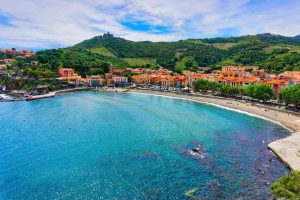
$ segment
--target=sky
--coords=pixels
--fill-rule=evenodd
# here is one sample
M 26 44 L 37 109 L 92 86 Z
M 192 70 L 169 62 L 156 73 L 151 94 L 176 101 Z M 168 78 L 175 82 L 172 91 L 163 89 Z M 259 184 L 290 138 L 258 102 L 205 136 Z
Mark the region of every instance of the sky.
M 0 0 L 0 48 L 18 48 L 41 49 L 65 47 L 71 46 L 82 41 L 104 33 L 108 31 L 116 36 L 136 41 L 174 41 L 182 39 L 193 38 L 227 37 L 263 33 L 270 33 L 288 36 L 300 35 L 300 0 Z

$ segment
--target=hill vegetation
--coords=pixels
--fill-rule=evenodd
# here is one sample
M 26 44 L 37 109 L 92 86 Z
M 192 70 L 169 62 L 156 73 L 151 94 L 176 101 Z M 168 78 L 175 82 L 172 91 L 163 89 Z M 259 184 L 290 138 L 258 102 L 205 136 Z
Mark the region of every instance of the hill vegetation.
M 273 72 L 280 72 L 286 70 L 298 70 L 300 65 L 300 37 L 288 37 L 277 35 L 268 34 L 262 34 L 247 36 L 224 38 L 194 39 L 183 40 L 175 42 L 148 42 L 150 41 L 136 42 L 131 41 L 121 38 L 115 37 L 111 34 L 105 34 L 102 36 L 98 36 L 75 45 L 75 47 L 86 49 L 100 48 L 99 47 L 107 49 L 116 56 L 122 59 L 135 58 L 151 58 L 156 59 L 157 64 L 174 70 L 178 63 L 187 57 L 192 57 L 196 60 L 198 67 L 208 66 L 215 67 L 229 64 L 236 65 L 257 65 L 267 69 Z
M 300 70 L 300 37 L 286 37 L 278 35 L 266 34 L 253 35 L 237 37 L 221 38 L 193 39 L 182 40 L 175 42 L 150 42 L 148 41 L 136 42 L 113 36 L 114 35 L 108 33 L 101 36 L 97 36 L 91 39 L 86 40 L 72 47 L 67 48 L 38 51 L 36 55 L 25 60 L 18 59 L 14 65 L 19 67 L 31 75 L 49 77 L 53 77 L 59 67 L 70 67 L 75 69 L 79 74 L 84 76 L 95 72 L 100 73 L 105 73 L 109 67 L 121 68 L 132 67 L 140 67 L 155 68 L 160 65 L 167 68 L 180 73 L 183 69 L 196 70 L 200 67 L 209 67 L 216 69 L 224 65 L 256 65 L 266 69 L 273 73 L 279 73 L 286 70 Z M 39 63 L 38 70 L 27 64 L 36 59 Z M 2 54 L 0 58 L 11 58 L 11 56 Z

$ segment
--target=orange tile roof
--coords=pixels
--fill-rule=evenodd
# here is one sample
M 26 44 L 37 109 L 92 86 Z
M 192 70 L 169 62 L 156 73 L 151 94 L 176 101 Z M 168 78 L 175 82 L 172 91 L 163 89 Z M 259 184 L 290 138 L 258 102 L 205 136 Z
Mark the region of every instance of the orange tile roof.
M 271 84 L 286 84 L 289 82 L 285 80 L 275 79 L 273 79 L 264 83 Z

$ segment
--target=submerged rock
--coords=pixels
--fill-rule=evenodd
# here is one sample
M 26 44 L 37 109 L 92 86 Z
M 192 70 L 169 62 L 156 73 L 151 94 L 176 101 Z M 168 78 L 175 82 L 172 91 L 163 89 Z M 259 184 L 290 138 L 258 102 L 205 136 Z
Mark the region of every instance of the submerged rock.
M 188 197 L 192 199 L 196 199 L 197 197 L 196 198 L 195 194 L 198 190 L 198 188 L 194 188 L 192 189 L 191 189 L 185 192 L 184 194 L 187 198 Z
M 195 148 L 192 148 L 189 152 L 190 155 L 193 156 L 199 156 L 200 158 L 204 158 L 204 154 L 203 156 L 204 152 L 204 149 L 202 144 L 198 144 Z

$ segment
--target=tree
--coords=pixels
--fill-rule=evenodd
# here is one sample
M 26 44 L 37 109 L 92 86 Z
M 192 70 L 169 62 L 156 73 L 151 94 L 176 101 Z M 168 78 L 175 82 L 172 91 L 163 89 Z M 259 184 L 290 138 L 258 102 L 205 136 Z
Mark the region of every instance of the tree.
M 211 89 L 212 93 L 216 93 L 215 92 L 220 90 L 221 87 L 223 87 L 223 85 L 219 83 L 215 82 L 213 82 L 209 81 L 208 83 L 208 87 L 210 91 Z
M 255 99 L 262 100 L 264 102 L 270 99 L 274 96 L 274 92 L 271 86 L 270 86 L 266 84 L 257 84 L 255 85 L 249 85 L 244 88 L 244 94 L 247 96 L 251 97 Z
M 199 79 L 193 83 L 194 89 L 195 91 L 199 91 L 203 93 L 204 94 L 206 93 L 208 89 L 209 89 L 208 84 L 209 81 L 203 79 Z
M 176 68 L 177 70 L 181 70 L 181 71 L 185 69 L 190 70 L 194 70 L 198 68 L 198 65 L 194 57 L 190 56 L 186 56 L 188 57 L 183 57 L 180 61 L 176 63 Z
M 246 96 L 254 98 L 253 92 L 255 87 L 254 85 L 249 85 L 245 87 L 244 90 L 244 95 L 246 95 Z
M 296 172 L 294 173 L 285 175 L 276 181 L 271 187 L 271 189 L 276 198 L 284 199 L 299 200 L 300 198 L 300 172 Z
M 104 74 L 104 71 L 101 69 L 96 69 L 91 71 L 91 75 L 95 75 Z
M 258 84 L 254 86 L 253 95 L 254 98 L 257 99 L 262 100 L 264 102 L 270 99 L 274 96 L 274 92 L 271 86 L 270 86 L 266 84 Z
M 299 107 L 300 105 L 300 85 L 295 85 L 293 86 L 281 89 L 279 95 L 280 100 L 282 100 L 287 104 L 293 104 L 297 107 Z

